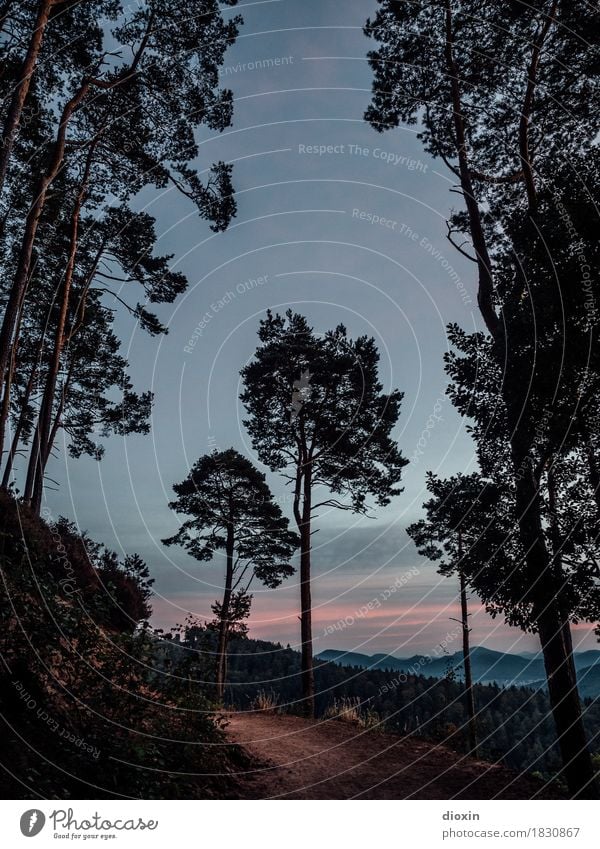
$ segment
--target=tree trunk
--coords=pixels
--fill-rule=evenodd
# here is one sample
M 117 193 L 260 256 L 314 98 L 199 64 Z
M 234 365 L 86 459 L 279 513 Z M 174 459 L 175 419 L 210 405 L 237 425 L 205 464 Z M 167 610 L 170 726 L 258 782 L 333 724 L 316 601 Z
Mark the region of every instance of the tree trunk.
M 315 710 L 314 693 L 314 679 L 312 637 L 311 565 L 311 521 L 312 471 L 309 463 L 304 469 L 303 480 L 303 500 L 302 519 L 299 529 L 301 541 L 300 568 L 301 616 L 301 676 L 303 707 L 303 714 L 310 718 L 314 717 Z
M 493 303 L 494 287 L 491 260 L 489 253 L 479 205 L 474 192 L 469 161 L 458 67 L 454 55 L 454 38 L 451 0 L 445 0 L 445 57 L 448 74 L 450 79 L 454 129 L 461 188 L 467 210 L 470 231 L 473 247 L 475 251 L 478 270 L 478 306 L 487 328 L 494 338 L 499 330 L 499 322 Z
M 4 393 L 1 404 L 0 413 L 0 462 L 3 461 L 4 450 L 3 450 L 5 435 L 5 427 L 4 423 L 8 422 L 10 411 L 10 399 L 12 382 L 15 366 L 15 352 L 13 348 L 4 385 Z
M 532 588 L 531 597 L 534 618 L 537 626 L 543 655 L 551 705 L 563 766 L 562 772 L 572 798 L 593 799 L 598 798 L 595 774 L 585 732 L 573 658 L 569 624 L 560 608 L 562 590 L 546 546 L 542 528 L 539 482 L 534 479 L 534 473 L 520 444 L 518 433 L 513 435 L 513 461 L 517 470 L 516 503 L 521 542 L 526 553 L 526 563 L 529 575 L 528 585 Z
M 470 650 L 470 630 L 468 622 L 468 603 L 465 577 L 463 572 L 459 569 L 461 608 L 461 615 L 463 646 L 463 654 L 465 681 L 465 694 L 468 722 L 468 737 L 469 753 L 474 757 L 478 757 L 477 727 Z
M 8 363 L 4 383 L 4 393 L 0 410 L 0 457 L 3 457 L 6 431 L 10 413 L 10 403 L 13 381 L 17 366 L 18 344 L 23 317 L 24 307 L 24 298 L 22 298 L 18 306 L 18 311 L 15 328 L 14 340 L 10 350 Z M 40 342 L 38 349 L 40 353 L 43 347 Z
M 8 423 L 10 412 L 10 404 L 12 385 L 15 372 L 17 355 L 16 346 L 12 345 L 11 351 L 4 383 L 4 392 L 0 409 L 0 462 L 3 458 L 6 427 Z M 19 318 L 16 326 L 21 322 Z
M 40 444 L 39 423 L 39 417 L 32 438 L 32 444 L 28 466 L 23 497 L 24 502 L 30 504 L 32 500 L 37 473 L 37 464 L 31 461 L 34 455 L 37 457 L 41 450 Z
M 66 345 L 70 343 L 83 324 L 85 312 L 86 300 L 95 270 L 99 263 L 106 244 L 106 239 L 99 249 L 93 265 L 93 269 L 90 273 L 80 296 L 75 318 L 67 336 Z M 74 363 L 72 360 L 61 393 L 61 400 L 50 435 L 46 443 L 46 448 L 42 467 L 45 468 L 61 422 L 62 413 L 65 405 L 65 396 L 71 380 Z M 5 488 L 7 487 L 14 458 L 24 423 L 24 412 L 22 411 L 17 428 L 15 432 L 1 485 Z M 26 487 L 24 497 L 25 501 L 39 498 L 39 503 L 41 507 L 41 493 L 37 492 L 36 487 L 43 486 L 43 476 L 41 482 L 32 479 Z M 32 372 L 25 395 L 24 405 L 30 397 L 37 368 L 37 362 Z M 44 345 L 44 337 L 42 333 L 38 347 L 38 362 L 41 356 Z
M 137 73 L 137 69 L 147 47 L 152 30 L 155 14 L 153 10 L 149 17 L 144 36 L 129 68 L 123 70 L 117 79 L 110 82 L 103 82 L 90 76 L 83 78 L 77 91 L 64 107 L 62 113 L 56 137 L 45 173 L 40 176 L 34 191 L 34 200 L 27 215 L 21 247 L 14 279 L 8 298 L 0 331 L 0 386 L 4 383 L 12 344 L 17 344 L 13 338 L 20 304 L 23 302 L 28 286 L 31 263 L 38 227 L 45 205 L 48 191 L 63 165 L 65 154 L 67 129 L 73 114 L 85 99 L 92 85 L 101 89 L 108 90 L 124 82 Z M 59 0 L 51 0 L 51 6 Z M 97 136 L 93 146 L 100 140 Z
M 26 408 L 32 393 L 42 356 L 44 345 L 44 333 L 43 328 L 40 333 L 35 356 L 21 404 L 20 414 L 7 457 L 2 480 L 0 485 L 4 490 L 8 488 L 14 461 L 23 429 L 26 423 Z M 9 407 L 4 404 L 10 401 L 10 393 L 12 378 L 12 371 L 15 366 L 14 360 L 16 356 L 16 342 L 11 351 L 11 360 L 6 380 L 5 397 L 3 401 L 3 408 L 0 414 L 2 418 L 0 446 L 4 444 L 5 427 L 8 420 Z M 20 322 L 22 318 L 22 303 L 16 331 L 17 338 L 20 331 Z
M 587 744 L 587 740 L 583 722 L 571 648 L 569 644 L 570 630 L 557 611 L 549 606 L 536 616 L 542 648 L 550 698 L 563 765 L 562 773 L 567 783 L 572 798 L 597 799 L 598 795 L 594 771 Z M 569 633 L 565 634 L 565 625 Z
M 11 100 L 3 128 L 0 152 L 0 193 L 2 193 L 14 142 L 29 89 L 50 15 L 54 0 L 40 0 L 34 28 L 19 75 L 19 80 L 13 91 Z
M 538 81 L 537 77 L 544 44 L 550 30 L 555 23 L 559 4 L 558 0 L 554 0 L 544 23 L 541 27 L 533 44 L 531 59 L 527 72 L 527 82 L 523 105 L 521 111 L 519 126 L 519 151 L 530 213 L 533 214 L 537 206 L 537 194 L 534 175 L 530 133 L 531 118 Z
M 83 100 L 89 88 L 90 80 L 85 80 L 76 93 L 64 107 L 59 127 L 47 170 L 39 179 L 34 194 L 34 200 L 27 215 L 22 242 L 13 283 L 10 291 L 0 332 L 0 384 L 4 383 L 20 304 L 25 296 L 30 270 L 33 251 L 39 223 L 45 204 L 48 191 L 63 164 L 67 129 L 73 113 Z
M 221 615 L 219 625 L 216 664 L 216 688 L 218 700 L 222 701 L 224 696 L 228 636 L 229 628 L 229 611 L 232 591 L 233 575 L 234 541 L 233 523 L 229 522 L 227 530 L 226 551 L 226 571 L 224 592 L 221 609 Z
M 563 769 L 572 797 L 597 798 L 592 761 L 587 745 L 576 681 L 572 676 L 573 662 L 565 638 L 565 624 L 551 595 L 557 588 L 553 586 L 551 565 L 543 536 L 538 483 L 534 482 L 532 468 L 527 474 L 528 450 L 523 450 L 528 443 L 518 402 L 520 391 L 519 385 L 506 377 L 503 383 L 503 396 L 508 409 L 513 411 L 509 427 L 516 482 L 516 500 L 520 541 L 525 552 L 531 599 L 542 646 L 553 714 L 563 762 Z M 460 180 L 468 215 L 470 231 L 479 271 L 478 306 L 487 328 L 497 343 L 501 342 L 502 329 L 493 303 L 494 287 L 493 272 L 480 210 L 473 189 L 466 137 L 459 72 L 454 53 L 454 32 L 451 0 L 445 0 L 445 58 L 451 89 L 454 128 Z M 521 127 L 521 137 L 527 128 Z
M 43 494 L 44 480 L 44 475 L 51 452 L 55 442 L 59 427 L 61 426 L 66 396 L 71 381 L 74 364 L 72 360 L 71 362 L 68 373 L 64 381 L 60 395 L 60 400 L 50 430 L 49 435 L 43 447 L 40 463 L 41 472 L 39 476 L 35 476 L 31 498 L 31 508 L 36 514 L 40 515 Z
M 40 512 L 43 487 L 43 480 L 45 469 L 51 451 L 50 434 L 52 423 L 52 416 L 61 359 L 67 337 L 66 327 L 69 308 L 72 284 L 78 247 L 78 239 L 81 210 L 84 203 L 97 142 L 93 142 L 88 150 L 84 172 L 75 201 L 71 217 L 71 228 L 68 258 L 63 280 L 59 312 L 55 331 L 53 348 L 46 379 L 39 415 L 37 431 L 37 439 L 33 442 L 30 459 L 31 472 L 28 476 L 32 482 L 31 497 L 31 507 L 36 513 Z
M 31 370 L 27 385 L 24 392 L 18 421 L 16 425 L 4 469 L 1 487 L 7 489 L 10 481 L 10 477 L 14 461 L 23 429 L 25 425 L 25 414 L 26 408 L 32 393 L 37 373 L 38 363 L 39 362 L 35 361 Z
M 25 410 L 32 392 L 38 365 L 34 363 L 23 398 L 18 422 L 15 428 L 10 448 L 8 452 L 3 474 L 1 485 L 2 489 L 8 489 L 15 456 L 17 452 L 20 439 L 25 423 Z

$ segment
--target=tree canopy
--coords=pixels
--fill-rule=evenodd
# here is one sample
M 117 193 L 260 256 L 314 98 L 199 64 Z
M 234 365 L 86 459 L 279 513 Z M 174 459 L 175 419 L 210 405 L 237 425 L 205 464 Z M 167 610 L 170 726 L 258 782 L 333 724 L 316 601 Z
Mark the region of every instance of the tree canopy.
M 260 343 L 254 358 L 241 372 L 244 387 L 241 398 L 249 417 L 244 423 L 260 460 L 273 471 L 279 471 L 292 487 L 293 514 L 301 539 L 300 568 L 302 667 L 304 710 L 309 716 L 314 714 L 314 685 L 312 652 L 311 537 L 315 511 L 327 507 L 360 513 L 368 512 L 368 496 L 372 494 L 375 504 L 384 505 L 401 492 L 399 485 L 403 468 L 407 463 L 391 434 L 400 414 L 402 395 L 397 389 L 386 395 L 379 380 L 378 367 L 379 355 L 374 339 L 363 336 L 351 340 L 343 324 L 321 335 L 316 333 L 303 316 L 290 310 L 284 316 L 268 311 L 258 330 Z
M 300 542 L 297 535 L 288 529 L 288 521 L 273 498 L 264 477 L 247 458 L 232 448 L 223 451 L 215 451 L 202 457 L 195 463 L 186 479 L 172 487 L 177 497 L 169 506 L 176 512 L 188 516 L 174 535 L 162 541 L 167 545 L 179 544 L 198 561 L 210 562 L 220 552 L 225 555 L 224 596 L 213 605 L 219 632 L 219 643 L 217 651 L 217 686 L 219 697 L 223 695 L 227 641 L 233 628 L 249 615 L 251 599 L 249 589 L 254 579 L 273 589 L 295 571 L 289 560 Z
M 376 16 L 367 22 L 365 33 L 379 44 L 368 56 L 373 73 L 373 98 L 365 117 L 379 132 L 406 123 L 415 125 L 427 151 L 443 160 L 457 180 L 464 207 L 449 216 L 446 236 L 476 266 L 478 307 L 490 339 L 476 334 L 469 340 L 453 327 L 450 336 L 469 347 L 469 355 L 449 360 L 449 369 L 462 372 L 454 398 L 463 414 L 471 415 L 462 402 L 473 402 L 476 423 L 473 429 L 482 462 L 496 464 L 494 483 L 508 493 L 508 510 L 515 522 L 514 562 L 506 581 L 505 610 L 539 632 L 567 780 L 573 795 L 596 796 L 594 773 L 587 747 L 573 661 L 569 621 L 575 621 L 577 588 L 590 587 L 585 563 L 562 561 L 553 507 L 546 527 L 547 505 L 557 504 L 555 464 L 563 465 L 570 451 L 582 451 L 588 406 L 594 407 L 599 388 L 598 333 L 599 329 L 597 211 L 599 148 L 593 110 L 599 92 L 598 11 L 591 5 L 548 0 L 540 3 L 430 0 L 414 3 L 381 0 Z M 474 348 L 484 351 L 484 394 L 493 386 L 482 407 Z M 497 450 L 486 434 L 494 431 L 501 436 Z

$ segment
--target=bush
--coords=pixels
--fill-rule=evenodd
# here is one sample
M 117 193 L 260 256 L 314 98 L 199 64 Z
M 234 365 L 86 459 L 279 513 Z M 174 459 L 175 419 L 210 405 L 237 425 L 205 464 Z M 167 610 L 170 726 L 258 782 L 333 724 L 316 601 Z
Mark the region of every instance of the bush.
M 4 589 L 0 601 L 0 637 L 4 662 L 0 669 L 0 708 L 4 725 L 0 745 L 0 790 L 5 798 L 204 798 L 236 794 L 230 777 L 240 753 L 226 746 L 218 718 L 201 682 L 192 680 L 189 664 L 181 663 L 175 676 L 164 661 L 163 643 L 140 618 L 148 614 L 149 582 L 147 569 L 138 558 L 127 558 L 123 564 L 64 520 L 49 525 L 5 495 L 0 493 L 0 571 Z

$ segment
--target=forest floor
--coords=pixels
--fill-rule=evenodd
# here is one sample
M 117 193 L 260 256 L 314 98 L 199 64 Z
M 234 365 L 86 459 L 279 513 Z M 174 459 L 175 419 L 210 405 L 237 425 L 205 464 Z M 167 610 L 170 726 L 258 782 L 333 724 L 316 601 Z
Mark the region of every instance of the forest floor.
M 356 725 L 338 720 L 313 721 L 294 716 L 256 712 L 234 712 L 227 714 L 226 734 L 230 742 L 240 745 L 249 757 L 250 767 L 238 775 L 240 797 L 251 799 L 502 799 L 563 798 L 556 787 L 545 785 L 534 777 L 517 773 L 504 767 L 464 756 L 445 746 L 433 744 L 419 738 L 398 736 L 360 728 Z

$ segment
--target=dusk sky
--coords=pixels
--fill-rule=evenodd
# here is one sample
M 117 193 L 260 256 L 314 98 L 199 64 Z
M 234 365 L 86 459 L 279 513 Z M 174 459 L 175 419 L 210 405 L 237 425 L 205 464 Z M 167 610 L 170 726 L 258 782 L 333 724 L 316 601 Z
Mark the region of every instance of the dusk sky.
M 198 563 L 181 550 L 162 546 L 160 539 L 174 533 L 180 519 L 168 509 L 173 483 L 183 479 L 196 458 L 215 448 L 235 447 L 262 468 L 285 513 L 291 518 L 289 488 L 257 460 L 242 422 L 239 372 L 256 350 L 258 325 L 266 310 L 303 312 L 318 333 L 343 323 L 351 336 L 374 335 L 381 354 L 381 379 L 386 391 L 397 388 L 406 393 L 395 435 L 410 464 L 405 470 L 403 494 L 368 518 L 323 509 L 313 541 L 315 653 L 327 648 L 406 655 L 434 652 L 443 639 L 451 652 L 459 650 L 457 586 L 419 556 L 403 529 L 421 515 L 426 470 L 447 475 L 476 469 L 472 441 L 445 395 L 443 355 L 448 348 L 446 325 L 455 321 L 468 330 L 481 327 L 476 305 L 475 268 L 447 242 L 445 220 L 459 199 L 444 165 L 424 154 L 415 126 L 378 135 L 362 119 L 370 98 L 371 73 L 365 55 L 372 46 L 362 33 L 362 25 L 377 6 L 372 1 L 268 0 L 240 4 L 225 14 L 243 13 L 245 21 L 237 43 L 228 53 L 221 80 L 235 92 L 234 125 L 219 136 L 204 130 L 197 166 L 203 170 L 219 159 L 233 163 L 239 215 L 226 233 L 216 235 L 176 190 L 143 193 L 137 204 L 156 217 L 160 252 L 173 254 L 173 266 L 185 273 L 191 282 L 186 295 L 158 310 L 170 333 L 156 340 L 125 321 L 119 326 L 137 389 L 153 388 L 155 400 L 151 435 L 107 439 L 104 461 L 66 460 L 63 445 L 48 474 L 60 487 L 45 494 L 52 515 L 66 514 L 91 535 L 124 553 L 139 552 L 155 576 L 154 625 L 168 628 L 191 614 L 211 619 L 210 605 L 220 592 L 223 562 Z M 299 645 L 299 587 L 294 576 L 275 591 L 255 587 L 250 635 Z M 472 644 L 513 651 L 537 650 L 537 641 L 488 617 L 473 598 Z M 587 649 L 597 645 L 588 627 L 573 631 Z

